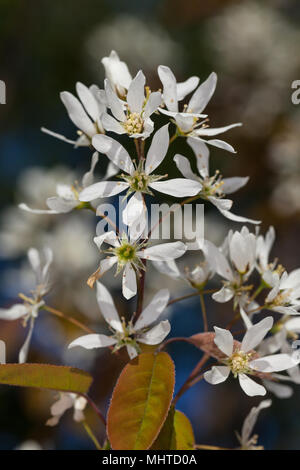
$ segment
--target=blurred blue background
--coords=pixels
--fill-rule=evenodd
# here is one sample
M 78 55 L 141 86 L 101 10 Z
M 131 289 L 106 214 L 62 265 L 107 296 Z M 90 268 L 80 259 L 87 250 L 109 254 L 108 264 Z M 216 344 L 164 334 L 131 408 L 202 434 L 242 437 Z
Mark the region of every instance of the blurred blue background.
M 55 217 L 24 214 L 16 206 L 23 201 L 36 208 L 44 207 L 45 198 L 54 194 L 56 182 L 72 181 L 89 167 L 90 149 L 76 149 L 40 132 L 41 125 L 74 139 L 75 131 L 59 98 L 61 90 L 75 92 L 75 82 L 102 84 L 104 75 L 100 59 L 115 49 L 133 73 L 142 68 L 152 89 L 160 87 L 156 69 L 159 64 L 169 65 L 179 81 L 197 74 L 203 81 L 213 69 L 219 76 L 217 91 L 208 108 L 212 126 L 217 126 L 242 121 L 244 125 L 227 135 L 227 140 L 239 151 L 236 157 L 216 149 L 212 151 L 212 168 L 219 168 L 224 176 L 251 176 L 248 186 L 234 196 L 234 212 L 263 221 L 262 231 L 272 224 L 276 227 L 277 239 L 274 253 L 288 270 L 299 266 L 300 188 L 300 108 L 291 103 L 291 82 L 300 78 L 300 5 L 296 0 L 237 1 L 215 0 L 208 2 L 172 0 L 155 0 L 124 2 L 120 0 L 96 0 L 53 2 L 45 0 L 0 0 L 0 77 L 7 85 L 7 104 L 0 106 L 0 209 L 0 299 L 2 307 L 12 305 L 20 291 L 29 292 L 30 280 L 26 263 L 26 251 L 31 246 L 51 246 L 54 251 L 55 288 L 50 296 L 50 304 L 104 331 L 93 293 L 84 282 L 97 266 L 98 256 L 92 241 L 95 229 L 95 220 L 92 214 L 81 213 Z M 73 425 L 70 412 L 58 428 L 45 427 L 54 394 L 29 390 L 18 390 L 0 386 L 0 449 L 15 448 L 29 439 L 37 442 L 44 448 L 69 449 L 92 448 L 80 426 Z M 244 417 L 258 400 L 245 397 L 235 382 L 231 381 L 216 388 L 200 382 L 179 400 L 178 407 L 191 419 L 198 443 L 232 447 L 238 445 L 233 431 L 240 430 Z M 43 312 L 37 322 L 29 358 L 31 362 L 69 363 L 90 370 L 96 377 L 91 394 L 105 413 L 112 388 L 127 358 L 122 356 L 121 362 L 107 352 L 66 352 L 66 344 L 78 335 L 78 331 Z M 295 389 L 293 398 L 286 400 L 273 399 L 273 406 L 261 414 L 256 430 L 260 436 L 259 442 L 269 449 L 296 449 L 300 448 L 299 390 Z M 201 313 L 198 299 L 179 303 L 170 311 L 173 336 L 187 336 L 202 331 Z M 179 343 L 169 348 L 176 365 L 176 385 L 178 389 L 202 355 L 191 345 Z M 0 338 L 7 342 L 8 362 L 15 362 L 25 331 L 19 322 L 0 322 Z M 206 207 L 206 237 L 220 244 L 229 226 L 238 228 L 238 224 L 230 224 L 210 207 Z M 210 326 L 223 326 L 231 315 L 231 305 L 220 306 L 207 299 Z M 174 296 L 186 288 L 149 272 L 147 283 L 149 297 L 164 281 Z M 169 174 L 177 174 L 170 161 L 176 152 L 185 152 L 184 141 L 175 142 L 165 164 Z M 112 277 L 107 281 L 113 291 L 120 311 L 127 313 L 118 288 L 120 282 Z M 104 174 L 106 163 L 104 159 L 98 166 L 98 174 Z M 89 415 L 92 426 L 100 426 L 93 416 Z M 96 433 L 102 440 L 104 431 L 100 428 Z

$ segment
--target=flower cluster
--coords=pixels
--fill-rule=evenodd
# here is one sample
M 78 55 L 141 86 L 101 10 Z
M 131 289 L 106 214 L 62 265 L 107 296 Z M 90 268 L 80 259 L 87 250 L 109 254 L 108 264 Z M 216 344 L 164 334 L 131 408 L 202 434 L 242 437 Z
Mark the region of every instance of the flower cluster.
M 154 196 L 161 193 L 179 199 L 182 205 L 199 200 L 211 203 L 229 220 L 257 225 L 259 221 L 231 213 L 233 201 L 226 197 L 246 185 L 248 177 L 223 177 L 218 170 L 211 175 L 209 167 L 209 146 L 235 153 L 231 145 L 219 139 L 208 139 L 241 125 L 233 124 L 217 128 L 211 127 L 205 110 L 216 88 L 217 77 L 214 72 L 203 83 L 195 76 L 179 84 L 169 67 L 160 65 L 157 72 L 163 86 L 161 90 L 151 90 L 142 71 L 132 76 L 126 65 L 113 50 L 109 56 L 102 59 L 106 75 L 103 88 L 93 85 L 88 87 L 78 82 L 76 86 L 77 97 L 67 91 L 61 92 L 61 99 L 79 137 L 71 139 L 43 128 L 45 132 L 77 147 L 88 146 L 92 152 L 90 168 L 84 175 L 80 183 L 57 185 L 57 195 L 46 199 L 47 209 L 32 208 L 25 202 L 19 205 L 20 209 L 35 214 L 57 215 L 74 211 L 89 210 L 107 222 L 108 230 L 97 229 L 94 242 L 101 257 L 98 267 L 87 280 L 88 285 L 95 290 L 100 312 L 112 334 L 108 335 L 93 331 L 73 319 L 73 323 L 89 333 L 76 338 L 69 345 L 69 349 L 80 347 L 85 349 L 108 348 L 114 353 L 124 348 L 131 360 L 143 352 L 144 344 L 160 350 L 167 345 L 171 326 L 169 320 L 160 317 L 168 314 L 167 307 L 187 297 L 199 296 L 202 308 L 204 331 L 197 336 L 206 361 L 213 359 L 218 361 L 186 383 L 188 388 L 194 380 L 203 378 L 210 384 L 222 383 L 232 374 L 248 396 L 265 395 L 268 390 L 280 397 L 291 395 L 291 389 L 279 381 L 300 383 L 299 358 L 292 346 L 291 340 L 297 339 L 300 332 L 300 268 L 289 273 L 275 260 L 269 260 L 276 233 L 271 226 L 265 236 L 244 226 L 239 230 L 228 232 L 221 246 L 217 246 L 210 241 L 197 239 L 193 246 L 182 241 L 152 244 L 151 229 L 147 234 L 148 208 Z M 29 261 L 36 277 L 35 286 L 30 295 L 18 294 L 22 302 L 0 310 L 0 320 L 22 320 L 24 326 L 29 325 L 27 337 L 19 353 L 20 364 L 26 361 L 35 322 L 41 309 L 64 316 L 45 304 L 44 298 L 51 287 L 49 269 L 52 262 L 52 251 L 46 248 L 40 253 L 32 247 L 28 252 Z M 192 291 L 184 297 L 170 300 L 170 291 L 164 288 L 155 293 L 148 305 L 144 307 L 144 297 L 149 260 L 161 274 L 180 281 Z M 73 407 L 75 422 L 85 422 L 83 411 L 87 403 L 85 397 L 70 393 L 63 393 L 51 409 L 52 418 L 46 424 L 55 425 L 66 410 Z M 132 304 L 127 303 L 126 316 L 119 316 L 112 295 L 102 282 L 102 277 L 115 265 L 115 276 L 121 275 L 122 293 L 126 301 L 136 298 L 136 309 L 132 312 Z M 210 334 L 210 318 L 206 312 L 204 298 L 208 293 L 216 303 L 232 302 L 233 317 L 228 325 L 216 326 Z M 122 211 L 122 220 L 128 229 L 121 231 L 96 205 L 104 198 L 111 198 L 124 192 L 125 207 Z M 271 404 L 267 401 L 252 409 L 239 436 L 241 448 L 256 449 L 256 438 L 249 438 L 260 410 Z M 181 177 L 171 178 L 160 169 L 176 138 L 186 139 L 186 155 L 176 154 L 173 158 L 174 171 L 180 170 Z M 181 268 L 182 257 L 191 249 L 200 262 L 192 267 Z M 230 328 L 241 320 L 246 331 L 242 341 L 235 340 Z M 95 167 L 104 161 L 108 162 L 106 174 L 100 181 L 94 175 Z M 117 141 L 118 134 L 130 144 L 130 151 Z M 157 115 L 166 122 L 156 130 Z M 269 311 L 265 318 L 255 321 L 255 316 Z M 194 155 L 192 161 L 188 157 L 191 148 Z M 191 97 L 186 104 L 182 103 L 191 92 Z M 210 340 L 201 343 L 202 334 Z M 5 350 L 0 362 L 5 363 Z M 196 162 L 197 174 L 192 168 Z M 287 375 L 277 373 L 287 371 Z

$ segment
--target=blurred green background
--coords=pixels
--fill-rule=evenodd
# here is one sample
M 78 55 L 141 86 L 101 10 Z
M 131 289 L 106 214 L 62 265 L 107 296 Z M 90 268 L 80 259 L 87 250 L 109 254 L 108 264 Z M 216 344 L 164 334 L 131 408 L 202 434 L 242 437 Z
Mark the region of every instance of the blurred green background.
M 114 49 L 127 64 L 133 75 L 142 68 L 152 89 L 160 87 L 156 69 L 161 64 L 170 66 L 179 81 L 197 74 L 203 81 L 213 69 L 219 76 L 217 91 L 208 107 L 211 126 L 217 126 L 242 121 L 244 126 L 227 133 L 226 138 L 239 152 L 235 156 L 217 149 L 211 151 L 211 165 L 225 176 L 251 176 L 249 184 L 233 196 L 235 213 L 262 220 L 262 231 L 272 224 L 276 227 L 277 239 L 274 254 L 289 271 L 300 265 L 299 237 L 300 221 L 300 108 L 291 103 L 291 83 L 300 77 L 300 6 L 297 0 L 242 1 L 212 0 L 208 2 L 172 0 L 151 0 L 124 2 L 120 0 L 68 0 L 52 2 L 45 0 L 0 0 L 0 77 L 7 85 L 7 105 L 0 105 L 0 207 L 0 244 L 1 266 L 0 298 L 2 307 L 11 305 L 20 291 L 28 291 L 30 280 L 24 257 L 29 246 L 51 245 L 55 258 L 55 286 L 49 304 L 102 328 L 93 292 L 85 284 L 85 280 L 97 265 L 98 256 L 92 242 L 96 225 L 93 215 L 83 213 L 54 217 L 23 214 L 15 205 L 19 202 L 42 208 L 46 197 L 53 195 L 56 181 L 63 182 L 88 168 L 90 149 L 77 149 L 39 132 L 42 125 L 73 139 L 75 131 L 59 98 L 61 90 L 75 92 L 75 81 L 102 86 L 104 74 L 100 59 Z M 80 426 L 73 424 L 69 414 L 56 429 L 45 426 L 54 397 L 51 393 L 0 387 L 0 449 L 16 448 L 29 439 L 38 442 L 42 448 L 83 449 L 92 447 Z M 251 407 L 259 401 L 244 396 L 233 380 L 216 388 L 201 382 L 179 401 L 178 406 L 192 420 L 198 443 L 225 446 L 237 446 L 234 434 Z M 29 360 L 33 362 L 68 363 L 88 369 L 97 377 L 91 393 L 102 409 L 106 409 L 112 387 L 126 359 L 120 361 L 105 352 L 66 351 L 66 344 L 79 333 L 45 313 L 38 318 Z M 295 388 L 294 397 L 288 400 L 273 399 L 273 406 L 261 416 L 257 428 L 261 442 L 266 448 L 300 449 L 299 389 Z M 177 305 L 172 311 L 172 336 L 188 335 L 201 331 L 201 315 L 197 299 Z M 177 365 L 177 387 L 181 385 L 201 355 L 190 346 L 181 344 L 169 350 Z M 0 322 L 0 338 L 7 342 L 9 363 L 15 361 L 24 337 L 24 330 L 19 322 Z M 239 228 L 239 224 L 231 224 L 206 205 L 206 237 L 220 244 L 228 227 Z M 208 300 L 210 325 L 224 326 L 231 313 L 231 305 L 219 306 Z M 164 282 L 174 293 L 183 287 L 149 273 L 148 292 L 152 293 Z M 185 143 L 178 139 L 173 145 L 165 165 L 169 174 L 178 175 L 171 162 L 175 152 L 187 153 Z M 112 278 L 107 281 L 115 292 L 119 308 L 125 312 L 127 306 L 121 299 L 117 281 Z M 103 174 L 106 165 L 101 163 L 97 174 Z M 104 431 L 100 429 L 96 432 L 101 440 Z M 92 426 L 100 426 L 90 415 Z

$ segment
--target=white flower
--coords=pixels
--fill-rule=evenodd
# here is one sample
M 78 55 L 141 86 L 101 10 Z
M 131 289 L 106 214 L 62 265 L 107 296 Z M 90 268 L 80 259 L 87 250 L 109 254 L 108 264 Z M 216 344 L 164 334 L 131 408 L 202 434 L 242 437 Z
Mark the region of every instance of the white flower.
M 237 434 L 238 439 L 241 445 L 240 450 L 263 450 L 263 446 L 257 446 L 258 435 L 251 435 L 254 427 L 258 418 L 260 411 L 271 406 L 272 402 L 271 400 L 262 400 L 257 407 L 252 407 L 250 412 L 245 419 L 241 431 L 241 435 Z
M 101 120 L 101 115 L 106 111 L 105 98 L 104 92 L 95 85 L 93 85 L 89 88 L 77 81 L 76 85 L 76 89 L 79 99 L 70 92 L 64 91 L 60 93 L 60 97 L 66 109 L 70 119 L 77 128 L 79 137 L 76 141 L 71 140 L 60 134 L 51 131 L 45 128 L 40 129 L 44 132 L 68 143 L 73 144 L 77 147 L 80 146 L 91 146 L 91 141 L 93 136 L 100 133 L 104 133 L 103 124 Z
M 205 285 L 209 279 L 213 277 L 214 273 L 211 267 L 206 259 L 198 264 L 191 270 L 187 267 L 185 267 L 184 271 L 180 270 L 174 260 L 164 261 L 154 261 L 153 263 L 159 272 L 168 276 L 174 279 L 182 280 L 186 282 L 191 286 L 197 289 L 202 289 Z
M 19 362 L 21 363 L 26 362 L 31 339 L 35 321 L 38 315 L 39 309 L 43 307 L 44 303 L 42 299 L 47 293 L 51 287 L 49 270 L 53 259 L 52 251 L 48 248 L 43 249 L 44 260 L 44 264 L 39 253 L 36 249 L 32 248 L 28 250 L 28 258 L 35 275 L 35 289 L 31 291 L 33 297 L 27 297 L 20 293 L 20 297 L 24 300 L 24 303 L 18 303 L 7 309 L 0 309 L 0 319 L 11 321 L 22 318 L 25 327 L 29 321 L 29 329 L 24 343 L 19 353 Z
M 47 420 L 46 425 L 50 426 L 54 426 L 58 424 L 60 420 L 63 415 L 68 409 L 72 408 L 74 409 L 73 414 L 73 419 L 77 422 L 81 422 L 85 420 L 85 417 L 83 411 L 87 404 L 87 400 L 83 397 L 73 393 L 60 393 L 58 400 L 51 406 L 51 413 L 52 417 Z
M 265 236 L 261 235 L 257 236 L 256 245 L 257 268 L 260 273 L 263 274 L 267 271 L 271 270 L 275 268 L 275 263 L 269 264 L 269 256 L 275 240 L 275 232 L 274 227 L 271 226 Z
M 189 160 L 185 157 L 179 154 L 175 155 L 174 160 L 179 170 L 184 177 L 194 181 L 198 181 L 201 185 L 201 190 L 198 197 L 209 201 L 215 205 L 222 215 L 231 220 L 238 222 L 248 222 L 256 224 L 260 222 L 233 214 L 230 212 L 233 202 L 232 200 L 223 198 L 228 194 L 230 194 L 236 191 L 245 185 L 249 179 L 248 177 L 242 177 L 222 178 L 218 170 L 217 170 L 213 176 L 209 176 L 209 150 L 204 142 L 194 138 L 188 138 L 187 142 L 194 152 L 198 169 L 199 175 L 195 174 L 192 170 Z
M 94 175 L 94 170 L 99 158 L 98 152 L 95 152 L 92 157 L 91 162 L 91 166 L 89 171 L 85 173 L 82 179 L 81 187 L 76 186 L 76 184 L 72 185 L 62 184 L 57 184 L 56 188 L 57 196 L 50 197 L 46 200 L 46 204 L 49 209 L 31 209 L 27 204 L 23 203 L 19 204 L 19 208 L 28 212 L 39 214 L 58 214 L 71 212 L 73 209 L 78 208 L 84 207 L 84 206 L 79 199 L 79 194 L 82 189 L 89 186 L 93 183 Z
M 197 77 L 193 77 L 181 84 L 177 84 L 175 76 L 168 66 L 158 66 L 158 73 L 163 86 L 163 97 L 167 110 L 159 107 L 159 111 L 174 118 L 177 129 L 179 135 L 195 137 L 216 147 L 222 148 L 231 152 L 235 152 L 232 146 L 223 141 L 216 139 L 206 141 L 201 137 L 210 136 L 214 136 L 223 133 L 230 129 L 241 125 L 241 123 L 232 124 L 224 127 L 216 128 L 210 128 L 207 123 L 209 120 L 205 119 L 199 122 L 199 119 L 208 116 L 201 114 L 210 100 L 215 90 L 217 81 L 217 76 L 214 72 L 209 76 L 207 80 L 200 85 L 193 94 L 188 104 L 184 106 L 183 112 L 178 112 L 178 103 L 198 85 L 199 80 Z
M 145 219 L 146 213 L 146 209 L 142 194 L 148 194 L 152 195 L 152 189 L 175 197 L 181 197 L 194 196 L 200 192 L 202 186 L 198 181 L 194 181 L 183 178 L 177 178 L 164 181 L 158 181 L 168 175 L 157 175 L 152 173 L 162 162 L 167 152 L 169 142 L 168 125 L 165 125 L 157 131 L 154 135 L 145 160 L 140 160 L 137 166 L 133 163 L 128 153 L 123 146 L 113 139 L 107 136 L 101 135 L 95 136 L 93 140 L 93 144 L 98 151 L 105 153 L 112 162 L 124 172 L 120 175 L 124 180 L 123 182 L 117 181 L 105 181 L 96 183 L 84 189 L 79 196 L 80 201 L 88 202 L 98 198 L 113 196 L 122 192 L 127 189 L 129 194 L 134 193 L 123 213 L 124 224 L 131 225 L 137 220 Z
M 100 310 L 113 333 L 111 336 L 100 334 L 91 334 L 80 337 L 73 341 L 69 346 L 69 348 L 80 346 L 86 349 L 90 349 L 114 346 L 114 351 L 118 350 L 124 346 L 126 346 L 129 356 L 132 359 L 138 355 L 140 349 L 137 343 L 152 345 L 160 344 L 170 332 L 170 324 L 168 320 L 156 322 L 167 305 L 169 298 L 169 293 L 167 289 L 160 290 L 153 298 L 147 307 L 143 310 L 135 323 L 130 322 L 126 324 L 124 318 L 120 319 L 112 298 L 109 292 L 103 284 L 97 281 L 97 299 Z
M 126 134 L 132 138 L 139 138 L 146 139 L 153 132 L 154 124 L 150 117 L 158 108 L 162 100 L 160 92 L 150 92 L 149 88 L 145 98 L 145 76 L 140 70 L 129 86 L 126 101 L 120 100 L 113 90 L 108 80 L 105 80 L 105 89 L 107 104 L 111 111 L 113 116 L 104 112 L 101 117 L 105 130 L 114 132 L 118 134 Z
M 240 385 L 243 390 L 248 396 L 265 395 L 266 389 L 248 377 L 248 375 L 257 375 L 257 373 L 269 373 L 281 371 L 289 369 L 297 365 L 299 361 L 294 355 L 286 354 L 277 354 L 251 359 L 253 355 L 253 349 L 257 347 L 266 335 L 273 325 L 273 317 L 267 317 L 248 329 L 239 347 L 234 347 L 234 340 L 230 331 L 221 328 L 215 327 L 215 337 L 214 341 L 217 346 L 224 354 L 225 358 L 221 361 L 224 365 L 218 366 L 214 366 L 211 370 L 204 373 L 205 380 L 211 384 L 218 384 L 224 382 L 232 371 L 234 377 L 238 377 Z
M 161 261 L 171 260 L 182 256 L 186 250 L 185 244 L 179 241 L 175 242 L 160 244 L 151 247 L 147 247 L 147 241 L 138 239 L 134 236 L 124 234 L 118 237 L 113 231 L 109 231 L 94 238 L 95 243 L 101 252 L 110 255 L 101 261 L 99 268 L 90 278 L 88 282 L 91 287 L 96 279 L 101 276 L 114 265 L 117 264 L 116 275 L 123 270 L 122 285 L 122 291 L 125 298 L 129 299 L 136 295 L 137 289 L 137 281 L 136 276 L 139 276 L 142 270 L 145 270 L 144 260 Z M 102 248 L 103 243 L 111 245 L 111 248 L 104 250 Z
M 119 97 L 125 97 L 130 85 L 132 81 L 132 77 L 129 71 L 126 63 L 120 60 L 118 54 L 113 50 L 111 52 L 109 57 L 104 57 L 101 61 L 105 69 L 106 78 L 107 78 L 112 88 Z
M 283 272 L 281 276 L 277 271 L 273 272 L 267 271 L 263 276 L 264 282 L 272 287 L 272 288 L 265 300 L 265 308 L 286 315 L 299 315 L 298 309 L 300 308 L 300 268 L 293 270 L 291 273 Z
M 254 234 L 250 233 L 247 227 L 243 227 L 241 231 L 234 232 L 230 231 L 223 246 L 223 251 L 212 243 L 205 240 L 203 250 L 209 263 L 215 272 L 221 276 L 224 280 L 224 285 L 221 290 L 213 294 L 213 299 L 218 302 L 226 302 L 230 300 L 234 297 L 237 302 L 241 305 L 241 300 L 246 301 L 245 295 L 249 287 L 244 285 L 255 267 L 256 257 L 256 238 Z M 223 253 L 226 249 L 227 253 Z

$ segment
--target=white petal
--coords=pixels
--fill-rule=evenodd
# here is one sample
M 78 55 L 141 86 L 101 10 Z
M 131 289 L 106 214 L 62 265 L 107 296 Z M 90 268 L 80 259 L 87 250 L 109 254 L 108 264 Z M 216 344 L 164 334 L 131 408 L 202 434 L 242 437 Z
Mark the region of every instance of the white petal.
M 63 134 L 56 133 L 42 126 L 41 131 L 49 135 L 65 142 L 71 144 L 76 145 L 76 141 L 72 140 L 69 139 L 62 135 Z
M 97 246 L 99 250 L 102 248 L 102 244 L 105 243 L 107 243 L 115 247 L 121 246 L 120 245 L 120 243 L 118 237 L 115 232 L 111 231 L 110 232 L 106 232 L 101 234 L 93 239 L 94 242 Z
M 57 197 L 54 196 L 47 199 L 46 203 L 50 210 L 53 211 L 58 214 L 61 213 L 66 213 L 70 212 L 76 207 L 80 204 L 80 202 L 75 200 L 68 200 Z
M 194 93 L 190 100 L 188 107 L 188 111 L 194 113 L 201 113 L 204 109 L 210 100 L 215 90 L 217 82 L 217 75 L 213 72 L 197 89 Z
M 185 81 L 180 83 L 177 83 L 177 96 L 178 102 L 182 100 L 198 86 L 199 82 L 199 77 L 193 76 L 191 77 Z
M 209 176 L 209 150 L 206 144 L 201 140 L 196 138 L 190 137 L 187 140 L 188 145 L 192 148 L 195 154 L 196 158 L 197 167 L 200 175 L 204 178 L 208 176 Z
M 283 399 L 290 398 L 293 394 L 293 390 L 290 386 L 271 381 L 267 380 L 263 380 L 263 383 L 267 390 L 274 394 L 277 397 Z
M 186 250 L 186 247 L 184 243 L 178 241 L 176 242 L 161 244 L 154 246 L 138 252 L 137 254 L 140 258 L 153 260 L 156 261 L 164 261 L 178 258 L 184 254 Z
M 116 133 L 121 135 L 122 134 L 126 134 L 126 132 L 123 126 L 112 116 L 106 113 L 101 114 L 101 119 L 104 129 L 107 131 Z
M 296 318 L 289 319 L 288 321 L 284 323 L 285 328 L 289 331 L 294 331 L 292 332 L 300 333 L 300 317 L 296 317 Z
M 101 260 L 100 265 L 100 269 L 99 274 L 102 275 L 107 271 L 115 264 L 119 261 L 118 260 L 117 256 L 111 256 Z
M 234 294 L 233 290 L 225 287 L 222 287 L 219 291 L 215 292 L 212 296 L 213 300 L 220 303 L 225 303 L 229 301 L 233 298 Z
M 229 247 L 230 257 L 237 270 L 242 273 L 246 272 L 247 269 L 249 269 L 249 247 L 247 243 L 247 239 L 243 237 L 240 232 L 234 232 L 234 233 L 230 241 Z
M 91 163 L 89 171 L 85 173 L 82 179 L 82 186 L 85 187 L 89 186 L 93 183 L 94 175 L 94 171 L 99 159 L 99 155 L 98 152 L 94 152 L 91 159 Z
M 249 366 L 254 370 L 255 370 L 267 373 L 270 372 L 276 372 L 286 370 L 293 367 L 299 363 L 294 356 L 287 354 L 275 354 L 273 355 L 265 356 L 261 358 L 250 361 Z
M 252 408 L 250 412 L 244 421 L 241 434 L 242 439 L 242 443 L 247 444 L 248 441 L 251 436 L 252 432 L 257 420 L 259 414 L 261 410 L 267 408 L 271 406 L 272 402 L 271 400 L 262 400 L 258 406 Z
M 163 274 L 165 274 L 173 278 L 178 279 L 182 277 L 182 275 L 176 264 L 177 263 L 173 260 L 168 260 L 170 261 L 154 261 L 153 264 L 157 270 Z
M 228 151 L 232 153 L 236 153 L 235 149 L 229 144 L 227 142 L 217 139 L 213 139 L 209 140 L 199 139 L 201 140 L 207 144 Z M 195 134 L 198 134 L 197 130 L 196 129 Z
M 67 393 L 63 393 L 58 401 L 54 403 L 51 407 L 51 413 L 53 416 L 57 416 L 61 417 L 67 410 L 73 407 L 74 401 L 71 395 Z
M 135 225 L 134 224 L 143 217 L 143 214 L 146 210 L 146 208 L 142 193 L 138 192 L 135 192 L 127 204 L 122 213 L 122 219 L 125 224 L 129 226 Z M 143 227 L 142 231 L 145 228 Z
M 106 154 L 109 159 L 117 166 L 123 171 L 131 175 L 134 171 L 134 167 L 130 157 L 128 153 L 124 147 L 120 143 L 113 139 L 105 135 L 98 134 L 93 138 L 92 142 L 94 147 L 101 153 Z
M 169 143 L 169 134 L 168 129 L 169 123 L 159 129 L 154 135 L 146 157 L 145 170 L 146 174 L 152 173 L 161 163 L 165 157 L 168 149 Z
M 123 106 L 120 100 L 117 96 L 112 89 L 110 84 L 108 80 L 106 79 L 104 83 L 105 85 L 105 89 L 108 105 L 114 117 L 120 121 L 123 122 L 125 121 L 125 114 L 123 108 Z
M 96 134 L 96 130 L 95 126 L 91 120 L 88 116 L 79 100 L 75 96 L 68 92 L 62 92 L 60 95 L 61 99 L 67 110 L 69 116 L 72 122 L 82 131 L 87 135 L 91 137 Z
M 137 291 L 137 288 L 136 273 L 134 269 L 131 265 L 130 263 L 127 263 L 123 272 L 122 279 L 122 291 L 123 295 L 127 300 L 132 298 L 132 297 L 136 295 Z
M 213 366 L 210 370 L 204 373 L 204 379 L 209 383 L 213 385 L 215 385 L 224 382 L 228 377 L 230 373 L 230 368 L 226 366 Z
M 265 318 L 258 323 L 250 327 L 247 331 L 242 341 L 241 348 L 242 351 L 247 352 L 251 350 L 256 348 L 260 343 L 272 327 L 273 325 L 273 318 L 269 316 Z
M 98 104 L 94 96 L 90 90 L 90 89 L 80 82 L 76 82 L 76 90 L 79 97 L 85 109 L 90 116 L 93 120 L 95 122 L 96 122 L 99 116 L 99 111 Z
M 27 358 L 31 341 L 32 336 L 34 327 L 34 320 L 36 320 L 32 317 L 31 316 L 28 332 L 24 343 L 19 353 L 19 363 L 25 363 L 27 360 Z
M 129 187 L 128 183 L 116 181 L 103 181 L 101 182 L 95 183 L 83 189 L 79 195 L 79 200 L 81 201 L 88 202 L 100 198 L 113 196 L 123 191 Z
M 222 328 L 214 327 L 215 333 L 215 335 L 214 342 L 217 346 L 225 355 L 230 356 L 232 355 L 233 349 L 233 337 L 230 331 Z
M 22 317 L 28 313 L 28 308 L 23 304 L 16 304 L 11 307 L 7 309 L 0 309 L 0 320 L 10 320 L 8 321 L 16 320 Z
M 193 115 L 181 113 L 178 113 L 174 116 L 177 126 L 182 133 L 187 134 L 193 131 L 194 123 L 195 125 L 194 117 Z
M 261 385 L 257 383 L 246 375 L 244 374 L 239 374 L 238 376 L 240 385 L 244 392 L 249 396 L 264 396 L 266 393 L 266 389 Z
M 137 321 L 134 325 L 135 330 L 139 330 L 150 325 L 156 321 L 166 307 L 168 303 L 170 295 L 168 289 L 162 289 L 155 295 L 149 304 L 142 312 Z
M 150 187 L 162 193 L 170 195 L 176 197 L 181 197 L 194 196 L 198 194 L 201 190 L 202 186 L 200 182 L 182 178 L 175 178 L 177 179 L 172 179 L 165 181 L 160 181 L 149 184 Z
M 171 329 L 171 326 L 168 320 L 164 320 L 166 321 L 162 321 L 156 325 L 148 331 L 140 336 L 137 337 L 137 341 L 141 343 L 151 345 L 155 345 L 159 344 L 166 338 L 169 333 Z
M 27 204 L 22 203 L 18 205 L 19 208 L 27 212 L 35 214 L 55 214 L 59 213 L 57 211 L 48 209 L 48 210 L 31 209 Z
M 226 194 L 230 194 L 238 190 L 244 186 L 246 185 L 249 180 L 249 177 L 232 177 L 230 178 L 224 178 L 223 181 L 222 191 Z
M 161 81 L 163 85 L 163 99 L 165 104 L 169 110 L 174 112 L 178 111 L 177 92 L 177 86 L 176 79 L 173 73 L 169 67 L 160 65 L 158 68 L 158 74 Z
M 5 364 L 6 362 L 6 345 L 4 341 L 2 340 L 0 340 L 0 364 Z
M 222 252 L 212 243 L 206 240 L 203 247 L 203 251 L 209 264 L 212 268 L 213 272 L 214 271 L 224 278 L 230 281 L 233 280 L 233 274 L 228 262 L 226 258 Z
M 101 312 L 107 323 L 115 330 L 121 332 L 123 331 L 122 324 L 110 293 L 106 287 L 98 281 L 96 283 L 96 295 L 98 304 Z
M 135 77 L 130 84 L 128 90 L 127 97 L 127 101 L 129 108 L 130 112 L 140 114 L 142 110 L 143 105 L 145 98 L 144 93 L 145 81 L 145 77 L 142 71 L 139 71 Z
M 105 70 L 106 76 L 112 84 L 112 85 L 117 87 L 120 92 L 120 87 L 127 90 L 129 86 L 132 79 L 131 75 L 129 71 L 126 63 L 120 60 L 118 55 L 115 51 L 111 51 L 109 57 L 104 57 L 101 61 L 104 66 Z
M 261 221 L 248 218 L 234 214 L 228 210 L 223 210 L 219 208 L 219 210 L 222 214 L 222 215 L 228 219 L 236 222 L 247 223 L 256 224 L 260 224 L 261 222 Z
M 78 346 L 82 347 L 86 349 L 90 349 L 106 347 L 116 344 L 117 342 L 114 338 L 101 334 L 89 334 L 80 337 L 75 340 L 69 344 L 68 349 Z
M 131 360 L 138 356 L 138 354 L 135 348 L 129 345 L 126 346 L 126 347 L 129 357 Z
M 189 160 L 185 157 L 179 154 L 175 154 L 174 160 L 178 169 L 182 174 L 185 178 L 197 181 L 199 181 L 199 179 L 195 173 L 193 173 Z
M 158 108 L 161 104 L 162 100 L 162 96 L 160 92 L 154 92 L 152 93 L 151 93 L 147 101 L 145 106 L 143 115 L 144 119 L 146 119 L 152 115 Z
M 242 124 L 240 123 L 236 123 L 234 124 L 233 124 L 217 128 L 208 128 L 210 127 L 205 128 L 201 128 L 197 130 L 197 135 L 202 136 L 211 136 L 218 135 L 227 131 L 233 128 L 242 126 Z

